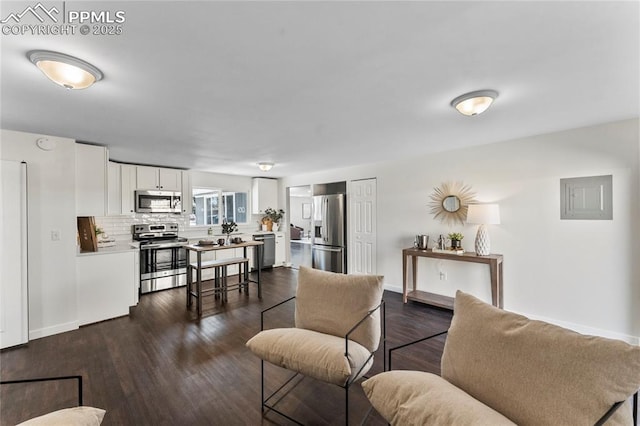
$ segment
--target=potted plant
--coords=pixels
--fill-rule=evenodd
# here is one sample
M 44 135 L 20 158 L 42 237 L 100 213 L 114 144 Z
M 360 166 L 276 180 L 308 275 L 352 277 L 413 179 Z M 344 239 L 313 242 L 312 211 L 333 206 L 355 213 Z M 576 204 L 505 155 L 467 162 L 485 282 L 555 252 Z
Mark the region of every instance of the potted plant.
M 221 225 L 222 227 L 222 231 L 226 236 L 226 245 L 229 245 L 230 234 L 237 230 L 237 225 L 234 221 L 228 222 L 227 223 L 226 218 Z
M 267 226 L 267 231 L 272 231 L 275 223 L 277 231 L 277 227 L 278 229 L 280 218 L 281 220 L 285 213 L 284 210 L 280 209 L 277 210 L 269 207 L 270 208 L 265 209 L 265 215 L 262 219 L 262 223 Z
M 461 244 L 461 240 L 464 238 L 463 234 L 458 232 L 453 232 L 455 233 L 450 233 L 449 232 L 448 237 L 451 241 L 451 248 L 454 249 L 460 249 L 462 248 Z

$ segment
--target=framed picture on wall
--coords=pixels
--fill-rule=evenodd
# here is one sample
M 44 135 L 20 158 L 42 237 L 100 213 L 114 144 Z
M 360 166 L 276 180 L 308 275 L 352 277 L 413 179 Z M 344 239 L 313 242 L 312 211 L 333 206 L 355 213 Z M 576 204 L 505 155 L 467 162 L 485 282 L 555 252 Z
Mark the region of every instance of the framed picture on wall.
M 311 203 L 302 203 L 302 219 L 310 219 L 311 217 Z

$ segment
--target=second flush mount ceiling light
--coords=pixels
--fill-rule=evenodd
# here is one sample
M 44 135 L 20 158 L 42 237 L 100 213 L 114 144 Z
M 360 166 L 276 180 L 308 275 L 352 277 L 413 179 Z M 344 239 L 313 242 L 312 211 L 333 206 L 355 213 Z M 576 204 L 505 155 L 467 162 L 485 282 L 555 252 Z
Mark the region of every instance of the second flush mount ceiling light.
M 27 53 L 29 60 L 39 68 L 50 80 L 59 85 L 68 89 L 84 89 L 103 78 L 103 74 L 98 68 L 87 62 L 71 56 L 57 52 L 41 50 L 34 50 Z
M 451 105 L 462 114 L 468 116 L 472 116 L 480 114 L 488 109 L 493 102 L 498 96 L 498 92 L 494 90 L 480 90 L 478 91 L 470 92 L 457 97 L 451 101 Z

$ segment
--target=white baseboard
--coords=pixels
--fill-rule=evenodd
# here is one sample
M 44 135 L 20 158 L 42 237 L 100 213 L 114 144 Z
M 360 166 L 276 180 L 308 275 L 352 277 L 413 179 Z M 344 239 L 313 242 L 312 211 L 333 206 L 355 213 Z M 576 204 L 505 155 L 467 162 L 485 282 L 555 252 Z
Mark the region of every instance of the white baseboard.
M 34 329 L 29 331 L 29 340 L 33 340 L 44 337 L 69 331 L 75 330 L 79 328 L 79 321 L 74 321 L 72 322 L 66 323 L 38 329 Z
M 528 317 L 528 318 L 546 322 L 552 324 L 583 334 L 604 337 L 614 339 L 621 340 L 633 345 L 640 346 L 640 336 L 634 336 L 587 326 L 543 317 L 523 312 L 515 312 L 521 315 Z M 398 293 L 402 293 L 402 287 L 386 285 L 385 284 L 384 289 L 390 291 Z M 504 309 L 508 310 L 510 309 L 506 308 Z

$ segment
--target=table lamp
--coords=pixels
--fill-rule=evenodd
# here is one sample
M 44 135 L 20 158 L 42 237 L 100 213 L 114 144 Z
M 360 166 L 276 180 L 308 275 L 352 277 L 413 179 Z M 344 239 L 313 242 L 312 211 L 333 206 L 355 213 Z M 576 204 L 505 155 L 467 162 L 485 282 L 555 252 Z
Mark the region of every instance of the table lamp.
M 485 256 L 490 254 L 490 240 L 486 225 L 491 224 L 500 224 L 500 216 L 498 204 L 468 204 L 467 221 L 468 224 L 479 224 L 475 242 L 475 250 L 477 255 Z

